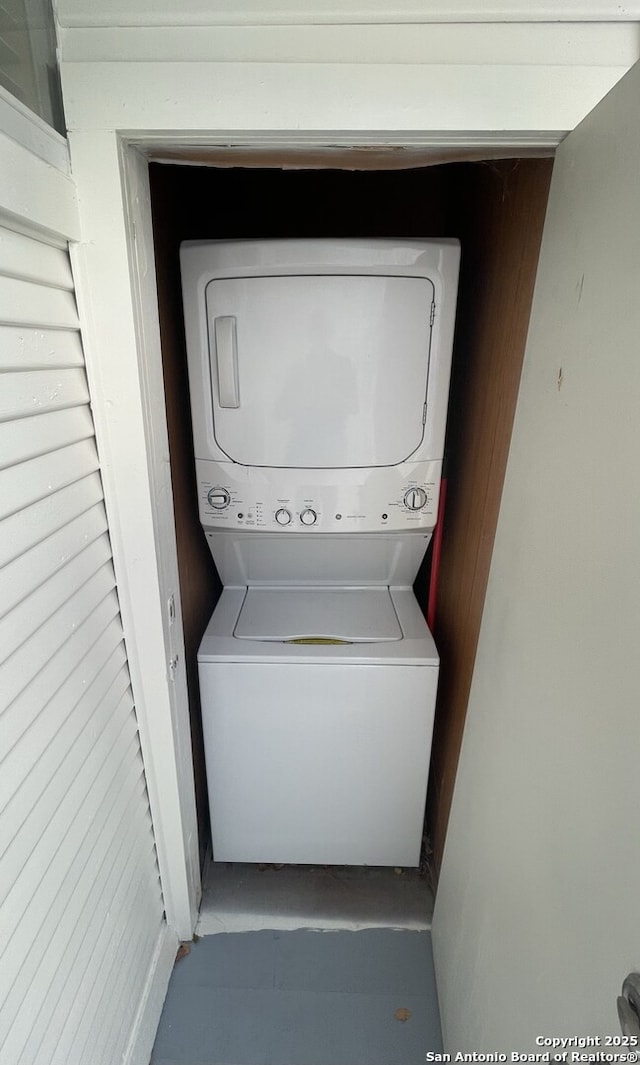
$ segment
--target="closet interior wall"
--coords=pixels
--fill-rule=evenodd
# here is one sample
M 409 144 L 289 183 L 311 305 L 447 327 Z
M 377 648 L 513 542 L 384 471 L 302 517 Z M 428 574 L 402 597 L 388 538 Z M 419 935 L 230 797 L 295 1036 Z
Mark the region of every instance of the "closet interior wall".
M 473 667 L 520 374 L 552 162 L 548 159 L 523 159 L 387 170 L 300 169 L 149 164 L 167 415 L 199 826 L 202 859 L 210 836 L 196 658 L 198 645 L 221 589 L 197 516 L 178 254 L 179 242 L 190 239 L 325 237 L 458 237 L 462 244 L 462 268 L 446 451 L 449 488 L 440 575 L 436 637 L 442 660 L 427 821 L 438 866 L 442 852 Z M 431 556 L 429 552 L 416 582 L 416 594 L 425 613 Z
M 455 200 L 452 204 L 451 224 L 462 243 L 463 255 L 444 463 L 448 487 L 434 636 L 442 659 L 436 709 L 427 810 L 427 819 L 436 875 L 440 868 L 468 702 L 518 393 L 552 169 L 552 159 L 497 161 L 458 169 Z

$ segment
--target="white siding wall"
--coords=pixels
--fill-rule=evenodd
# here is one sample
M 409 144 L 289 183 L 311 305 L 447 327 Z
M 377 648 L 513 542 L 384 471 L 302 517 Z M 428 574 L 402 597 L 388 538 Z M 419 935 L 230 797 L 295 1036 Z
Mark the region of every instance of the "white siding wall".
M 71 271 L 65 242 L 34 227 L 26 192 L 23 219 L 15 217 L 21 194 L 15 172 L 0 194 L 0 256 L 0 1060 L 10 1065 L 96 1065 L 147 1060 L 165 980 L 158 991 L 158 968 L 167 970 L 176 939 L 167 935 L 150 814 L 113 569 Z M 69 182 L 18 145 L 12 147 L 37 188 L 51 180 L 45 211 L 51 213 L 59 186 L 68 190 Z

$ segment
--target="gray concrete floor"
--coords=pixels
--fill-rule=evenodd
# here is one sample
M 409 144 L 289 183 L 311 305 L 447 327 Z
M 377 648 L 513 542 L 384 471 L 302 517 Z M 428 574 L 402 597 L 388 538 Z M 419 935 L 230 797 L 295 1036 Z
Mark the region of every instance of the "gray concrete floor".
M 150 1065 L 422 1065 L 427 1051 L 442 1049 L 430 934 L 433 899 L 427 881 L 417 871 L 339 867 L 267 866 L 209 863 L 204 879 L 198 941 L 191 945 L 189 954 L 175 965 Z
M 209 862 L 205 872 L 198 935 L 206 935 L 218 932 L 240 932 L 267 929 L 293 930 L 299 928 L 314 928 L 355 931 L 370 928 L 392 928 L 418 931 L 430 929 L 433 909 L 433 897 L 428 881 L 415 870 L 396 870 L 384 868 L 284 866 L 280 867 Z
M 442 1047 L 429 932 L 371 929 L 362 931 L 271 930 L 210 935 L 193 944 L 189 954 L 175 965 L 150 1065 L 423 1065 L 427 1051 L 442 1051 Z

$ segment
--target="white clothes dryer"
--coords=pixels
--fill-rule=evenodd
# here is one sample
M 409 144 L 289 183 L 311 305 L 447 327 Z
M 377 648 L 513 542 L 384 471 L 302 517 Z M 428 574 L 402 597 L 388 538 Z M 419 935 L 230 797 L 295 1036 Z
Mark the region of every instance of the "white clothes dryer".
M 180 249 L 199 517 L 206 532 L 278 534 L 279 549 L 286 558 L 290 538 L 432 531 L 437 514 L 449 385 L 459 253 L 456 241 L 382 240 L 187 242 Z
M 214 859 L 224 861 L 415 866 L 419 863 L 439 658 L 434 643 L 410 588 L 226 587 L 201 643 L 198 658 Z

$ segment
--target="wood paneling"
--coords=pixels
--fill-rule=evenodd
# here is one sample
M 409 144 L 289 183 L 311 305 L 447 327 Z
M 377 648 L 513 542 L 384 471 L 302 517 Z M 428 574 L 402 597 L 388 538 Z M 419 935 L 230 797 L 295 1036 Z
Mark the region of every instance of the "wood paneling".
M 441 672 L 433 747 L 428 816 L 436 867 L 441 859 L 469 695 L 518 390 L 552 166 L 552 160 L 513 160 L 464 169 L 459 176 L 452 204 L 452 224 L 462 243 L 462 267 L 446 449 L 448 488 L 435 634 L 441 657 Z

